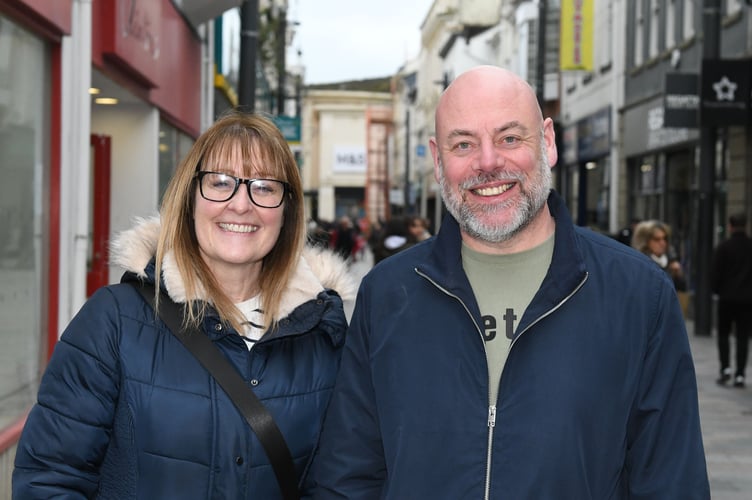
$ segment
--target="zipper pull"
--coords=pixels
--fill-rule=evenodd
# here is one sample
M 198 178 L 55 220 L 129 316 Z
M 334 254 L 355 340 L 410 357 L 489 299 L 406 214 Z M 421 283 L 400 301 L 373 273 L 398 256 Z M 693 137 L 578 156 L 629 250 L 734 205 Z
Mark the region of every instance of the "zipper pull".
M 488 422 L 488 427 L 492 428 L 495 427 L 496 413 L 496 409 L 495 405 L 491 405 L 490 407 L 489 405 Z

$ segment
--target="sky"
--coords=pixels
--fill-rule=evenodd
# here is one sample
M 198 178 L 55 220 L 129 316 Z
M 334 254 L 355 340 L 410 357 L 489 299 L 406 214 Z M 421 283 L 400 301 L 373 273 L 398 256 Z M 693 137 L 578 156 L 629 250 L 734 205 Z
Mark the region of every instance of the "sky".
M 417 56 L 420 50 L 420 27 L 434 0 L 288 0 L 288 22 L 299 22 L 288 57 L 288 65 L 302 64 L 305 68 L 305 85 L 392 76 L 405 62 Z

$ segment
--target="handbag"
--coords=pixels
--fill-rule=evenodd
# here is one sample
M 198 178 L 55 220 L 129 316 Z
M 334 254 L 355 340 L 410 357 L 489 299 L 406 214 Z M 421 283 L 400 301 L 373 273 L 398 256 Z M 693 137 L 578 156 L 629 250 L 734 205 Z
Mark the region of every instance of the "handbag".
M 259 439 L 270 461 L 285 500 L 296 500 L 300 498 L 293 460 L 283 436 L 270 413 L 259 400 L 237 371 L 208 337 L 197 329 L 185 330 L 182 325 L 183 307 L 172 300 L 165 292 L 160 295 L 160 308 L 156 312 L 169 329 L 199 361 L 213 377 L 243 415 Z M 150 306 L 155 307 L 155 287 L 138 279 L 127 282 L 135 287 Z

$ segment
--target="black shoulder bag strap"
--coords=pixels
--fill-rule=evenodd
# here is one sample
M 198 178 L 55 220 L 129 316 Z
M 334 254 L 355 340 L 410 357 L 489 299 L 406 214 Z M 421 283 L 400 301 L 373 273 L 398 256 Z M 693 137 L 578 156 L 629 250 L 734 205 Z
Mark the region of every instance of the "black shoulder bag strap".
M 182 307 L 173 301 L 170 297 L 163 293 L 160 297 L 160 309 L 157 313 L 171 331 L 189 350 L 215 379 L 249 423 L 262 445 L 272 465 L 285 500 L 296 500 L 300 498 L 294 465 L 290 452 L 281 432 L 275 423 L 272 416 L 255 395 L 237 371 L 207 336 L 198 330 L 187 331 L 182 328 Z M 135 287 L 153 308 L 155 305 L 155 290 L 153 285 L 138 281 L 127 281 Z

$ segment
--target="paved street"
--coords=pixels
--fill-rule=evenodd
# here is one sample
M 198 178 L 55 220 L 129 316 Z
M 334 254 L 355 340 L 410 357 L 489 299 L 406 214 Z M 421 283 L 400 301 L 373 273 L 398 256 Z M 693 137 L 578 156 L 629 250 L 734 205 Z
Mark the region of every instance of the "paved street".
M 745 389 L 718 386 L 715 381 L 718 375 L 718 360 L 714 337 L 698 337 L 693 334 L 693 324 L 689 322 L 688 327 L 698 380 L 699 401 L 704 442 L 713 500 L 748 500 L 752 498 L 752 387 L 748 376 L 748 383 Z M 752 374 L 752 369 L 748 363 L 747 375 Z

